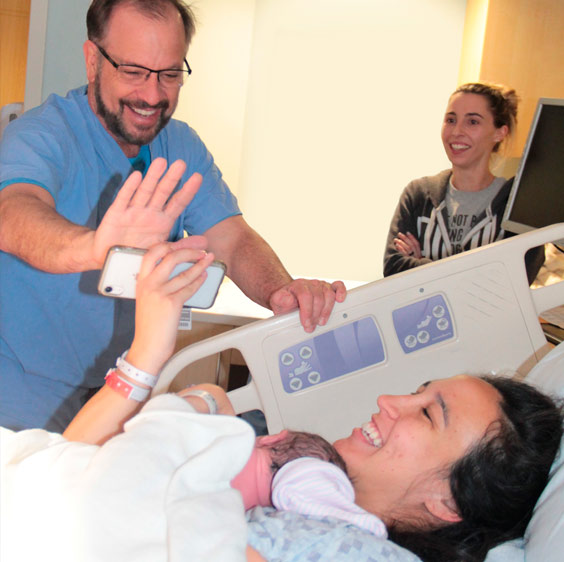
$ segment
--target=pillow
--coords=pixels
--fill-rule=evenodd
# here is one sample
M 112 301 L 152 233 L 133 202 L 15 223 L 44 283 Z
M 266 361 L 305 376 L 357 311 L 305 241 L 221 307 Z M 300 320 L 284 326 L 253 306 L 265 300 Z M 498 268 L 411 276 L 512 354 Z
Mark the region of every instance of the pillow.
M 530 561 L 555 562 L 562 560 L 564 549 L 564 456 L 563 449 L 564 443 L 564 438 L 560 450 L 552 467 L 550 481 L 538 501 L 532 518 L 525 533 L 525 559 Z M 535 385 L 546 393 L 555 397 L 564 398 L 564 341 L 552 350 L 534 367 L 526 378 L 527 382 Z
M 524 539 L 522 538 L 512 540 L 504 542 L 490 550 L 484 562 L 525 562 Z

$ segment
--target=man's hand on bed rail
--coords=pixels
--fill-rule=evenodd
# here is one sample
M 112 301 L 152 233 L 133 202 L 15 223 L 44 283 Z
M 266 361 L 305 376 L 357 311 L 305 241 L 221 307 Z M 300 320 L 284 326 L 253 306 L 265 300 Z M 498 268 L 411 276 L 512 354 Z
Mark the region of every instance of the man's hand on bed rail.
M 300 320 L 306 332 L 313 332 L 317 325 L 324 326 L 327 322 L 335 302 L 344 302 L 346 295 L 346 287 L 342 281 L 328 282 L 319 280 L 295 279 L 272 294 L 270 298 L 270 306 L 274 314 L 282 314 L 299 308 Z

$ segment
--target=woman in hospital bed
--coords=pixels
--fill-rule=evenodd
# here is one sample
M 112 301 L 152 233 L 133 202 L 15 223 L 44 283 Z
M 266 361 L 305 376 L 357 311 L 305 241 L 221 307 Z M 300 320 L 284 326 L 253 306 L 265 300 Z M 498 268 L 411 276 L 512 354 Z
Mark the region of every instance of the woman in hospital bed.
M 42 560 L 244 560 L 247 530 L 240 494 L 229 485 L 250 457 L 255 440 L 251 427 L 233 415 L 201 416 L 194 411 L 208 411 L 213 401 L 186 391 L 184 399 L 174 395 L 157 396 L 144 406 L 106 385 L 81 411 L 62 436 L 35 429 L 17 434 L 2 429 L 3 513 L 10 511 L 2 520 L 2 560 L 28 560 L 30 552 L 40 553 Z M 462 376 L 428 382 L 410 396 L 379 396 L 379 413 L 334 445 L 346 463 L 358 506 L 378 516 L 387 526 L 390 537 L 426 560 L 482 560 L 493 545 L 522 535 L 545 484 L 562 435 L 562 414 L 552 401 L 530 387 L 507 380 Z M 181 305 L 203 281 L 198 277 L 214 256 L 196 255 L 182 242 L 156 246 L 147 253 L 139 276 L 135 339 L 124 359 L 136 369 L 156 374 L 173 351 Z M 414 556 L 382 539 L 380 560 L 416 560 Z M 178 262 L 201 259 L 199 264 L 170 282 L 167 277 Z M 327 555 L 332 545 L 325 545 L 325 559 L 360 560 L 356 552 L 342 553 L 342 543 L 333 545 L 334 558 Z M 271 530 L 278 514 L 268 511 L 258 525 L 264 531 Z M 219 392 L 216 397 L 218 413 L 232 413 L 228 400 Z M 249 540 L 263 554 L 264 532 L 250 533 Z M 143 385 L 121 373 L 116 374 L 143 393 Z M 302 560 L 312 551 L 301 540 Z M 277 536 L 265 539 L 273 545 Z M 248 548 L 249 556 L 261 557 Z

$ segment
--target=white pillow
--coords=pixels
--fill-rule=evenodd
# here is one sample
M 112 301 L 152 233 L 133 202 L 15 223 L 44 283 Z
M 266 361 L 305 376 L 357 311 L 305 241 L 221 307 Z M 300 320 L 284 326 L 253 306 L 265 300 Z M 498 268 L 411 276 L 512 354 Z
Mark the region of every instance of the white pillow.
M 562 450 L 564 443 L 563 439 L 560 452 L 555 460 L 551 469 L 551 477 L 535 508 L 533 515 L 525 533 L 525 540 L 519 539 L 501 544 L 489 551 L 486 562 L 520 562 L 526 560 L 530 562 L 559 562 L 563 559 L 564 545 L 564 455 Z M 564 341 L 550 351 L 530 372 L 526 378 L 526 382 L 534 385 L 546 393 L 554 397 L 564 398 Z
M 525 533 L 525 559 L 532 562 L 559 562 L 564 558 L 564 456 L 563 452 L 564 442 L 563 438 L 560 452 L 552 466 L 550 481 L 538 501 L 532 518 Z M 533 384 L 550 395 L 557 397 L 564 398 L 564 341 L 548 353 L 534 368 L 526 378 L 527 382 Z

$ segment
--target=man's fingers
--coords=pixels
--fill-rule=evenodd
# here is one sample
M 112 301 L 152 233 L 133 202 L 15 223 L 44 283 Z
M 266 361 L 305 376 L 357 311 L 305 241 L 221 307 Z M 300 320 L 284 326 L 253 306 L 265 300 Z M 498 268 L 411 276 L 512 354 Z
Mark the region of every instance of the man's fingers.
M 335 281 L 331 284 L 331 288 L 335 294 L 335 300 L 340 303 L 344 302 L 347 294 L 347 290 L 345 285 L 342 281 L 338 280 L 339 281 Z
M 191 202 L 201 186 L 203 177 L 198 173 L 194 173 L 185 183 L 180 190 L 175 193 L 168 202 L 164 210 L 169 217 L 176 219 Z
M 329 284 L 324 284 L 323 288 L 322 299 L 322 307 L 321 311 L 317 320 L 317 324 L 321 326 L 325 325 L 329 319 L 331 312 L 333 309 L 336 298 L 335 292 Z
M 342 281 L 336 281 L 331 284 L 325 281 L 315 280 L 297 279 L 275 292 L 271 298 L 270 305 L 275 314 L 281 314 L 299 308 L 300 321 L 306 332 L 313 332 L 316 326 L 326 324 L 336 301 L 343 302 L 346 297 L 346 287 Z
M 127 179 L 119 190 L 111 207 L 112 211 L 120 213 L 124 212 L 128 207 L 132 198 L 141 182 L 142 182 L 142 176 L 140 172 L 134 171 Z
M 179 183 L 186 168 L 186 164 L 182 160 L 177 160 L 170 166 L 166 173 L 158 183 L 154 189 L 151 197 L 147 206 L 158 211 L 163 210 L 163 209 L 170 195 Z
M 140 207 L 145 207 L 153 195 L 161 177 L 166 169 L 167 163 L 164 158 L 157 158 L 150 165 L 145 176 L 131 199 L 131 206 Z

